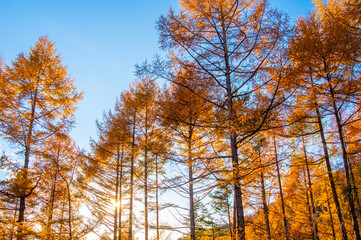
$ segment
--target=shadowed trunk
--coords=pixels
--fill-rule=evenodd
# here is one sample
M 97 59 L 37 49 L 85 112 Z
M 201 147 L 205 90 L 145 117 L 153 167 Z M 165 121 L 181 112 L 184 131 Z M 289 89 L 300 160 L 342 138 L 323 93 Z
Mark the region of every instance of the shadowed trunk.
M 312 186 L 311 177 L 309 167 L 308 158 L 304 138 L 302 135 L 302 139 L 304 155 L 305 160 L 307 177 L 308 183 L 308 189 L 310 196 L 311 205 L 312 209 L 312 226 L 313 239 L 315 240 L 319 240 L 319 235 L 318 230 L 317 219 L 316 210 L 315 206 L 314 201 Z
M 287 240 L 291 239 L 289 238 L 288 225 L 286 215 L 284 200 L 281 178 L 280 174 L 279 163 L 278 158 L 276 141 L 276 137 L 274 135 L 274 142 L 275 160 L 277 172 L 278 182 L 280 194 L 281 203 L 283 216 L 284 227 L 286 240 Z

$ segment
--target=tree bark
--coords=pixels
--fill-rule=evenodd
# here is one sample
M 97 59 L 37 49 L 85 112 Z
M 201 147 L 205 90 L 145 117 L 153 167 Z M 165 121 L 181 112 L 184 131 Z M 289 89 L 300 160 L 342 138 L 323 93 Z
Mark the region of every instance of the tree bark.
M 149 231 L 148 212 L 148 107 L 146 103 L 146 110 L 145 108 L 146 113 L 145 120 L 145 139 L 144 158 L 144 207 L 145 235 L 145 240 L 148 240 L 149 236 Z
M 48 230 L 47 237 L 49 239 L 53 239 L 52 226 L 53 211 L 54 209 L 55 195 L 56 187 L 57 175 L 59 170 L 59 166 L 58 165 L 56 172 L 55 172 L 53 181 L 51 193 L 50 200 L 50 206 L 48 220 L 48 227 L 47 232 Z
M 119 224 L 118 231 L 118 240 L 121 240 L 122 238 L 122 184 L 123 170 L 124 152 L 124 145 L 122 144 L 121 154 L 120 167 L 119 185 L 119 221 L 118 226 Z
M 304 170 L 304 179 L 305 187 L 306 201 L 308 209 L 308 214 L 309 220 L 311 231 L 311 235 L 313 240 L 315 239 L 315 233 L 313 223 L 313 217 L 312 209 L 309 197 L 307 182 L 306 177 L 306 170 Z
M 332 192 L 332 194 L 335 204 L 339 221 L 342 234 L 342 238 L 343 240 L 347 240 L 348 239 L 346 230 L 343 218 L 339 201 L 338 196 L 336 189 L 335 184 L 333 177 L 332 168 L 330 162 L 327 146 L 325 135 L 324 136 L 324 131 L 320 112 L 319 111 L 317 103 L 315 101 L 315 110 L 317 115 L 317 119 L 319 127 L 320 134 L 322 142 L 324 154 L 327 170 L 327 172 Z
M 332 234 L 334 240 L 336 240 L 336 235 L 334 227 L 333 218 L 331 209 L 331 205 L 330 203 L 328 193 L 327 186 L 325 183 L 325 189 L 327 201 L 329 214 L 330 215 L 330 219 Z
M 135 135 L 136 119 L 136 115 L 134 115 L 133 123 L 132 142 L 132 154 L 131 158 L 130 175 L 130 195 L 129 214 L 129 231 L 128 236 L 129 240 L 133 240 L 133 202 L 134 182 L 134 170 L 135 150 Z
M 118 220 L 118 198 L 119 180 L 119 173 L 120 157 L 120 153 L 119 144 L 117 147 L 117 151 L 116 162 L 117 160 L 116 167 L 116 172 L 115 195 L 114 202 L 115 200 L 114 213 L 114 218 L 113 235 L 113 239 L 116 240 L 117 240 Z
M 32 135 L 33 127 L 35 119 L 35 113 L 37 101 L 38 88 L 36 88 L 34 92 L 33 102 L 32 102 L 30 119 L 29 126 L 26 139 L 25 154 L 24 164 L 23 171 L 23 177 L 25 181 L 26 182 L 28 178 L 28 171 L 30 158 L 31 144 L 32 140 Z M 20 223 L 24 222 L 25 217 L 26 199 L 25 201 L 27 193 L 23 192 L 21 196 L 20 195 L 19 215 L 18 222 Z M 37 83 L 38 81 L 39 83 L 39 77 L 38 79 Z M 20 232 L 22 231 L 20 228 Z M 20 226 L 22 225 L 21 223 Z
M 269 212 L 267 203 L 265 187 L 264 181 L 264 177 L 263 170 L 261 170 L 261 179 L 262 197 L 263 209 L 265 217 L 265 221 L 267 233 L 267 239 L 270 240 L 271 240 L 271 235 L 269 219 Z
M 307 176 L 308 184 L 308 188 L 310 196 L 311 205 L 312 209 L 312 223 L 313 229 L 312 227 L 313 236 L 314 240 L 319 240 L 319 235 L 318 230 L 317 219 L 316 210 L 314 202 L 313 192 L 312 188 L 311 175 L 310 173 L 308 159 L 304 138 L 302 135 L 302 139 L 304 155 L 306 167 Z
M 267 233 L 267 239 L 270 240 L 271 240 L 271 235 L 269 219 L 269 211 L 266 196 L 266 191 L 265 187 L 264 178 L 263 167 L 261 166 L 259 167 L 262 167 L 260 175 L 261 183 L 262 201 L 264 214 L 265 220 L 266 229 Z M 262 164 L 261 157 L 261 150 L 259 150 L 259 160 L 260 164 Z
M 235 200 L 234 204 L 235 208 L 234 216 L 235 222 L 234 221 L 235 235 L 235 239 L 240 240 L 245 240 L 245 225 L 243 205 L 242 196 L 239 165 L 238 157 L 237 136 L 234 125 L 234 116 L 233 103 L 230 70 L 227 47 L 226 42 L 226 34 L 223 30 L 223 36 L 225 40 L 224 46 L 225 48 L 224 52 L 226 53 L 224 55 L 226 67 L 226 75 L 227 97 L 228 119 L 230 138 L 231 151 L 232 165 L 232 169 L 234 181 L 234 192 Z
M 66 181 L 67 188 L 68 194 L 68 217 L 69 233 L 69 240 L 72 240 L 72 212 L 71 201 L 70 184 Z
M 192 140 L 188 139 L 188 167 L 189 187 L 189 203 L 190 207 L 189 211 L 190 219 L 190 234 L 191 240 L 195 240 L 195 220 L 194 203 L 193 184 L 194 184 L 193 175 L 193 169 L 192 154 L 191 141 Z M 191 137 L 191 132 L 190 135 Z
M 274 143 L 275 159 L 277 171 L 278 182 L 280 194 L 281 203 L 283 216 L 284 227 L 286 240 L 289 240 L 288 224 L 287 221 L 285 207 L 283 194 L 281 178 L 280 173 L 278 158 L 276 141 L 276 137 L 274 135 Z
M 352 219 L 353 225 L 353 229 L 357 240 L 361 240 L 360 232 L 359 229 L 357 216 L 354 202 L 353 195 L 351 180 L 350 175 L 350 171 L 349 167 L 347 154 L 346 147 L 343 134 L 343 130 L 341 121 L 340 117 L 340 113 L 338 109 L 335 101 L 334 90 L 331 84 L 329 75 L 328 74 L 327 78 L 329 85 L 330 92 L 331 96 L 333 109 L 338 131 L 342 152 L 342 156 L 344 165 L 346 180 L 346 193 L 347 197 L 350 207 L 350 211 Z
M 155 164 L 156 184 L 156 240 L 158 240 L 160 239 L 159 224 L 159 190 L 158 173 L 158 156 L 156 156 L 155 161 L 156 166 Z

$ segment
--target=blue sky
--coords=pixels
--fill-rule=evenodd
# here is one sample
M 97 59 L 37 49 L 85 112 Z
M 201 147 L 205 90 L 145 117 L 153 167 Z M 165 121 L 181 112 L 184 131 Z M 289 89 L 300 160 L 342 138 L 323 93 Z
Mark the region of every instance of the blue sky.
M 40 36 L 46 35 L 56 43 L 56 47 L 63 58 L 63 63 L 68 66 L 68 71 L 75 80 L 78 91 L 84 92 L 84 99 L 79 103 L 76 115 L 77 124 L 71 133 L 81 148 L 88 148 L 89 136 L 96 137 L 95 119 L 101 118 L 103 112 L 113 108 L 116 99 L 122 90 L 127 89 L 129 85 L 134 79 L 134 65 L 141 62 L 159 52 L 157 31 L 154 24 L 161 14 L 166 14 L 170 7 L 178 9 L 178 0 L 139 0 L 135 1 L 117 0 L 56 0 L 0 0 L 0 27 L 1 31 L 0 46 L 0 56 L 5 57 L 7 65 L 21 52 L 28 52 L 30 47 L 34 45 Z M 290 14 L 292 19 L 311 10 L 312 6 L 311 0 L 273 0 L 270 4 Z

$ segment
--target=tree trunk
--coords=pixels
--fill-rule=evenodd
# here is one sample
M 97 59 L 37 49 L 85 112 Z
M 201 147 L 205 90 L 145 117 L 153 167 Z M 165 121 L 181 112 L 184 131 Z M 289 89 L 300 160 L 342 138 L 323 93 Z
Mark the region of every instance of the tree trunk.
M 329 199 L 327 186 L 325 183 L 325 189 L 327 201 L 329 214 L 330 216 L 330 220 L 332 232 L 333 239 L 336 240 L 336 235 L 334 227 L 333 218 L 331 209 L 331 205 Z
M 121 155 L 120 168 L 119 185 L 119 221 L 118 236 L 118 240 L 121 240 L 122 238 L 122 184 L 123 170 L 124 152 L 124 146 L 122 143 Z
M 261 170 L 261 179 L 262 197 L 263 209 L 265 217 L 265 221 L 267 233 L 267 239 L 270 240 L 271 240 L 271 235 L 269 219 L 269 212 L 267 203 L 265 187 L 264 181 L 264 177 L 263 170 Z
M 131 158 L 130 175 L 130 195 L 129 214 L 129 237 L 128 235 L 129 240 L 133 240 L 133 202 L 134 182 L 134 170 L 135 150 L 135 135 L 136 119 L 136 115 L 134 115 L 133 124 L 132 143 L 132 154 Z
M 38 88 L 36 88 L 34 94 L 33 102 L 32 103 L 30 120 L 29 124 L 29 128 L 27 134 L 25 145 L 25 155 L 23 171 L 22 176 L 24 180 L 25 184 L 27 182 L 30 157 L 31 146 L 32 138 L 33 127 L 35 119 L 35 113 L 37 101 Z M 26 198 L 28 194 L 26 192 L 24 188 L 24 192 L 22 192 L 19 198 L 20 199 L 19 210 L 19 216 L 17 222 L 20 222 L 18 230 L 19 235 L 22 235 L 23 229 L 23 223 L 25 219 Z M 19 237 L 17 237 L 18 240 L 22 239 Z M 37 83 L 39 82 L 39 78 L 38 77 Z
M 227 97 L 228 119 L 230 143 L 231 147 L 232 168 L 234 183 L 234 194 L 235 198 L 234 207 L 235 205 L 234 217 L 235 239 L 240 240 L 245 240 L 245 224 L 243 204 L 242 198 L 241 183 L 241 179 L 239 167 L 238 154 L 237 139 L 237 135 L 234 124 L 233 96 L 231 82 L 231 70 L 229 60 L 229 55 L 227 43 L 227 35 L 225 23 L 222 17 L 221 24 L 223 40 L 223 46 L 225 69 L 226 85 Z
M 350 167 L 350 174 L 352 182 L 352 184 L 354 191 L 355 196 L 355 200 L 357 204 L 358 210 L 355 212 L 357 212 L 359 217 L 361 216 L 361 205 L 360 200 L 358 195 L 358 191 L 356 181 L 353 173 L 352 166 L 350 158 L 348 158 L 348 162 Z
M 308 214 L 309 220 L 311 231 L 311 235 L 313 240 L 315 239 L 315 233 L 313 223 L 313 217 L 312 209 L 309 197 L 308 190 L 307 182 L 306 177 L 306 170 L 304 170 L 304 179 L 305 187 L 306 201 L 308 209 Z
M 342 152 L 342 156 L 344 165 L 346 180 L 346 193 L 347 197 L 350 207 L 350 211 L 352 219 L 353 225 L 353 229 L 357 240 L 361 240 L 359 229 L 357 216 L 354 201 L 350 175 L 350 171 L 349 167 L 347 154 L 346 147 L 343 134 L 343 130 L 338 108 L 337 107 L 334 94 L 333 89 L 330 82 L 329 75 L 327 78 L 329 83 L 329 87 L 332 99 L 332 103 L 334 111 L 335 120 L 336 120 L 339 137 L 341 145 Z
M 25 151 L 25 155 L 23 171 L 23 177 L 25 181 L 23 182 L 26 182 L 28 178 L 28 172 L 30 157 L 31 146 L 32 138 L 32 134 L 35 117 L 35 112 L 36 108 L 37 100 L 38 89 L 36 87 L 34 94 L 34 96 L 31 109 L 31 113 L 28 132 L 27 133 Z M 27 194 L 25 190 L 20 197 L 19 214 L 18 222 L 21 223 L 24 222 L 25 216 L 26 200 Z M 21 225 L 20 223 L 20 228 L 21 228 L 22 223 Z M 20 229 L 20 234 L 22 230 Z M 38 81 L 39 83 L 39 78 Z
M 159 191 L 158 174 L 158 156 L 156 156 L 155 161 L 156 181 L 156 240 L 158 240 L 160 239 L 159 224 Z
M 315 240 L 319 240 L 319 235 L 318 230 L 317 219 L 316 210 L 315 206 L 314 201 L 312 186 L 311 177 L 309 167 L 308 158 L 304 138 L 302 135 L 302 139 L 304 155 L 306 167 L 307 176 L 308 184 L 308 188 L 310 196 L 312 211 L 312 224 L 313 228 L 312 229 L 313 235 L 313 239 Z
M 120 153 L 119 144 L 117 147 L 117 153 L 116 174 L 115 195 L 114 202 L 115 200 L 114 214 L 114 218 L 113 235 L 113 239 L 116 240 L 117 240 L 117 236 L 118 228 L 117 230 L 118 224 L 118 198 L 119 180 L 119 173 L 120 157 Z
M 280 173 L 278 158 L 276 141 L 276 137 L 274 135 L 274 143 L 275 159 L 277 171 L 278 182 L 280 193 L 281 204 L 282 208 L 283 218 L 285 233 L 286 240 L 289 240 L 288 224 L 287 221 L 285 207 L 283 194 L 281 178 Z
M 271 235 L 269 219 L 269 213 L 267 201 L 266 196 L 266 191 L 265 187 L 264 178 L 263 167 L 261 166 L 259 167 L 262 167 L 260 175 L 261 181 L 262 200 L 264 214 L 265 218 L 265 222 L 267 233 L 267 239 L 270 240 L 271 240 Z M 260 164 L 262 164 L 261 157 L 261 150 L 259 150 L 259 160 Z
M 47 237 L 49 239 L 53 239 L 52 226 L 53 211 L 54 209 L 55 196 L 56 186 L 57 176 L 59 169 L 58 167 L 55 173 L 53 181 L 51 193 L 50 198 L 50 206 L 48 220 L 48 227 L 47 232 L 48 230 Z
M 59 232 L 59 237 L 61 240 L 63 233 L 63 227 L 64 229 L 63 223 L 66 221 L 63 221 L 64 217 L 65 207 L 65 203 L 66 201 L 64 196 L 62 203 L 61 216 L 62 221 L 60 221 Z
M 191 240 L 195 240 L 195 220 L 194 203 L 193 184 L 194 184 L 193 175 L 193 169 L 191 141 L 192 140 L 188 139 L 188 165 L 189 185 L 189 203 L 190 207 L 189 211 L 190 219 L 190 234 Z
M 72 240 L 72 215 L 71 198 L 70 185 L 72 181 L 72 177 L 69 182 L 65 178 L 59 171 L 59 174 L 66 184 L 67 188 L 67 194 L 68 212 L 68 218 L 69 236 L 69 240 Z M 65 205 L 64 203 L 63 207 Z
M 69 229 L 69 240 L 72 240 L 72 212 L 71 201 L 70 184 L 66 181 L 68 193 L 68 219 L 69 223 L 68 221 Z
M 329 179 L 332 192 L 332 194 L 335 204 L 339 221 L 342 234 L 342 238 L 343 240 L 347 240 L 348 239 L 346 230 L 343 218 L 339 201 L 338 196 L 336 189 L 335 184 L 333 177 L 332 168 L 330 162 L 327 146 L 326 139 L 324 133 L 321 116 L 318 107 L 317 103 L 315 101 L 315 111 L 316 111 L 319 128 L 321 138 L 323 147 L 325 160 L 326 164 L 328 177 Z
M 148 107 L 146 106 L 145 126 L 145 139 L 144 158 L 144 211 L 145 231 L 145 240 L 148 240 L 149 236 L 149 231 L 148 212 Z

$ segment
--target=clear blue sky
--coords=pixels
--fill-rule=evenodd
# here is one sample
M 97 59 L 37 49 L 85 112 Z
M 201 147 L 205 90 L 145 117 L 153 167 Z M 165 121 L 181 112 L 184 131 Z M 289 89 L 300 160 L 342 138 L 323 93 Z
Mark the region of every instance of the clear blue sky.
M 143 62 L 146 58 L 150 58 L 159 51 L 157 42 L 158 38 L 155 28 L 155 23 L 161 14 L 166 14 L 170 7 L 177 9 L 178 5 L 177 0 L 74 0 L 0 0 L 0 27 L 1 31 L 0 44 L 0 56 L 5 57 L 7 65 L 21 52 L 28 52 L 30 47 L 34 45 L 40 36 L 46 35 L 56 43 L 56 47 L 63 58 L 63 63 L 68 66 L 68 71 L 75 80 L 78 91 L 84 92 L 84 98 L 78 106 L 76 114 L 77 126 L 72 130 L 72 135 L 81 148 L 88 148 L 89 136 L 96 137 L 95 119 L 102 117 L 102 112 L 113 108 L 116 99 L 122 90 L 127 89 L 129 85 L 134 79 L 133 73 L 135 64 Z M 299 16 L 304 14 L 312 9 L 311 0 L 271 0 L 271 5 L 290 14 L 292 20 Z

